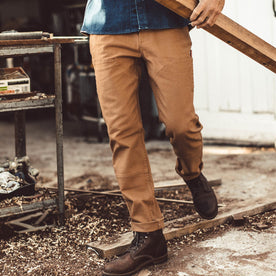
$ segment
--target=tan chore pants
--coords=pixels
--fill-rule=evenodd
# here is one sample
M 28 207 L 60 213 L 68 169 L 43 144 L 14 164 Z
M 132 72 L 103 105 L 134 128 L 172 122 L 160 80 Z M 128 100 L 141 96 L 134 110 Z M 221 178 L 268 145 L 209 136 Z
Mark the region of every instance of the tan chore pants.
M 144 142 L 144 134 L 138 100 L 138 83 L 140 72 L 140 58 L 144 59 L 148 71 L 150 82 L 158 107 L 159 118 L 166 125 L 166 133 L 170 140 L 177 158 L 176 170 L 186 181 L 199 175 L 202 167 L 202 142 L 201 131 L 202 127 L 194 110 L 193 101 L 193 67 L 191 53 L 191 42 L 187 27 L 178 29 L 158 30 L 147 30 L 137 33 L 117 35 L 90 35 L 90 49 L 95 70 L 98 95 L 104 118 L 108 128 L 110 143 L 113 154 L 113 164 L 115 173 L 130 214 L 133 231 L 148 232 L 158 230 L 164 226 L 162 215 L 154 195 L 154 187 L 148 158 Z

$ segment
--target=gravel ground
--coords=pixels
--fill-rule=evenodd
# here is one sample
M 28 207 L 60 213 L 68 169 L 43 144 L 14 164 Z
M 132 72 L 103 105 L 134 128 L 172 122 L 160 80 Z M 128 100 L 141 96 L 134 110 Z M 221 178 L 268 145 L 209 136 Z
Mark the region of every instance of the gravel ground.
M 101 275 L 101 270 L 104 264 L 105 260 L 99 258 L 92 250 L 86 249 L 86 244 L 93 241 L 105 239 L 119 233 L 123 233 L 129 231 L 129 226 L 125 206 L 120 197 L 102 197 L 86 202 L 73 197 L 66 202 L 66 207 L 75 212 L 71 217 L 66 220 L 65 226 L 53 228 L 44 231 L 25 234 L 17 234 L 11 229 L 5 225 L 1 225 L 0 257 L 0 267 L 1 275 Z M 233 228 L 238 228 L 243 231 L 253 231 L 262 232 L 267 230 L 276 225 L 276 211 L 245 218 L 247 219 L 239 226 L 226 224 L 213 228 L 199 230 L 192 234 L 168 242 L 169 249 L 169 253 L 173 260 L 177 260 L 177 255 L 181 252 L 183 247 L 190 247 L 198 242 L 219 236 Z M 163 265 L 147 268 L 151 275 L 166 275 L 166 271 L 173 265 L 170 260 L 169 266 Z M 172 209 L 176 206 L 170 206 L 163 204 L 164 209 Z M 48 220 L 56 220 L 53 213 Z M 185 208 L 182 208 L 182 216 L 185 212 Z M 169 213 L 168 218 L 174 217 Z M 193 212 L 188 209 L 188 213 Z
M 16 234 L 13 230 L 18 230 L 5 225 L 6 220 L 0 220 L 0 275 L 101 275 L 101 270 L 105 261 L 101 259 L 91 250 L 86 248 L 86 244 L 94 241 L 101 240 L 119 233 L 124 233 L 130 230 L 128 216 L 124 203 L 120 197 L 76 195 L 68 192 L 66 203 L 67 220 L 64 227 L 57 227 L 48 229 L 42 232 L 23 234 Z M 204 151 L 204 171 L 209 179 L 222 179 L 222 185 L 215 188 L 220 203 L 227 205 L 227 209 L 234 208 L 238 202 L 250 200 L 258 200 L 272 194 L 275 190 L 276 182 L 276 166 L 275 149 L 205 146 Z M 118 188 L 116 180 L 114 176 L 110 151 L 107 143 L 98 144 L 93 138 L 85 138 L 81 136 L 77 126 L 65 123 L 64 153 L 66 187 L 78 189 L 114 189 Z M 142 275 L 169 275 L 186 276 L 183 271 L 184 252 L 189 249 L 193 250 L 200 242 L 222 236 L 233 229 L 237 229 L 243 232 L 256 233 L 266 233 L 275 227 L 275 211 L 249 218 L 239 226 L 226 224 L 210 229 L 202 229 L 190 235 L 168 242 L 170 257 L 169 263 L 149 268 Z M 42 122 L 34 121 L 27 125 L 27 149 L 32 165 L 40 170 L 40 177 L 38 186 L 55 186 L 56 173 L 55 152 L 55 135 L 53 125 L 47 120 Z M 174 170 L 175 157 L 167 141 L 151 141 L 146 144 L 155 182 L 166 181 L 180 181 Z M 13 133 L 13 126 L 11 122 L 0 122 L 1 140 L 0 161 L 4 161 L 14 155 L 11 145 L 11 137 Z M 173 203 L 160 203 L 166 221 L 195 213 L 191 207 Z M 190 194 L 184 189 L 162 193 L 158 192 L 156 196 L 161 197 L 191 200 Z M 31 199 L 17 198 L 0 204 L 0 208 L 15 205 L 19 205 Z M 54 212 L 44 221 L 48 224 L 57 223 L 56 215 Z M 46 197 L 53 197 L 52 190 L 38 189 Z M 242 275 L 232 272 L 231 276 Z M 190 276 L 203 274 L 189 273 Z M 212 276 L 221 274 L 208 274 Z M 263 274 L 251 274 L 255 276 Z

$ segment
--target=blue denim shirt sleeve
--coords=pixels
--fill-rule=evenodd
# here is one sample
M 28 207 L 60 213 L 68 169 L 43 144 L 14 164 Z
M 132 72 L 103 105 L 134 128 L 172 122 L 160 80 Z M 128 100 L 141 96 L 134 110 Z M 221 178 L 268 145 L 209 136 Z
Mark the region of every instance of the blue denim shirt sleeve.
M 174 13 L 153 0 L 88 0 L 85 11 L 83 23 L 81 30 L 82 33 L 91 34 L 120 34 L 137 32 L 141 30 L 152 29 L 158 29 L 177 28 L 186 26 L 189 22 L 189 20 L 183 18 Z

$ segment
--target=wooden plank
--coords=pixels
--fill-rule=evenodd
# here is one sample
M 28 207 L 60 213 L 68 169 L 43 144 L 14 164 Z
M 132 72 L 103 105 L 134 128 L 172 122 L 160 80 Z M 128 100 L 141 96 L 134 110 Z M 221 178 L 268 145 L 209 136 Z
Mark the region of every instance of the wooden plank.
M 119 190 L 103 191 L 98 191 L 86 190 L 69 188 L 65 188 L 64 191 L 83 193 L 88 195 L 90 194 L 103 195 L 118 196 L 122 197 L 122 195 Z M 157 201 L 162 202 L 174 203 L 183 204 L 192 205 L 194 204 L 193 201 L 175 199 L 157 198 L 156 199 Z M 57 190 L 57 188 L 55 187 L 48 187 L 48 189 L 52 189 Z M 222 204 L 218 204 L 218 207 L 224 207 L 226 206 Z M 44 187 L 45 189 L 45 186 Z
M 1 47 L 0 45 L 0 57 L 10 57 L 26 55 L 35 54 L 49 53 L 53 53 L 53 45 L 40 45 L 42 46 L 37 45 L 33 46 L 23 45 L 20 45 L 16 46 L 9 46 Z
M 96 252 L 99 257 L 104 258 L 109 258 L 113 256 L 117 255 L 123 252 L 128 248 L 133 237 L 133 233 L 132 232 L 128 232 L 114 237 L 113 236 L 110 243 L 105 241 L 100 241 L 94 242 L 87 244 L 87 248 L 91 249 L 95 252 Z M 165 222 L 165 227 L 171 227 L 171 225 L 176 225 L 174 224 L 183 225 L 187 224 L 187 222 L 192 220 L 198 218 L 198 217 L 197 213 L 193 215 L 189 215 L 185 217 L 172 220 L 172 221 Z
M 87 190 L 68 188 L 64 188 L 65 191 L 82 193 L 89 194 L 103 195 L 118 196 L 122 197 L 122 195 L 119 190 L 103 191 L 97 191 Z M 172 199 L 161 198 L 157 198 L 156 197 L 157 201 L 176 203 L 182 204 L 186 204 L 193 205 L 193 201 L 189 201 Z M 54 187 L 49 187 L 49 189 L 53 189 L 55 190 L 58 188 Z
M 133 234 L 132 232 L 128 232 L 114 238 L 111 243 L 101 242 L 94 242 L 87 244 L 87 248 L 92 250 L 101 258 L 110 258 L 116 255 L 118 255 L 124 252 L 129 248 L 131 240 L 133 239 Z
M 8 100 L 4 100 L 0 102 L 0 112 L 17 111 L 33 109 L 44 108 L 50 108 L 54 107 L 55 100 L 55 96 L 54 95 L 50 95 L 46 97 L 48 98 L 36 99 L 31 99 L 33 98 L 27 99 L 18 99 Z
M 185 187 L 186 186 L 187 186 L 185 182 L 177 180 L 169 180 L 165 181 L 162 181 L 154 183 L 154 189 L 158 191 L 159 190 L 173 190 Z M 222 180 L 220 179 L 213 179 L 215 180 L 210 180 L 209 179 L 208 184 L 213 187 L 222 185 Z
M 156 198 L 157 201 L 162 202 L 175 203 L 179 204 L 194 205 L 193 201 L 182 200 L 176 199 L 159 198 Z M 218 204 L 218 207 L 224 207 L 226 206 L 222 204 Z
M 0 218 L 23 214 L 49 208 L 55 208 L 57 203 L 56 204 L 56 199 L 50 199 L 42 201 L 41 201 L 28 204 L 23 204 L 20 206 L 14 206 L 0 209 Z
M 276 74 L 276 48 L 271 45 L 243 27 L 224 15 L 220 14 L 217 19 L 216 23 L 211 27 L 204 27 L 203 29 L 207 31 L 223 41 L 246 55 L 267 68 Z M 185 18 L 190 18 L 192 12 L 198 3 L 198 0 L 154 0 Z
M 56 225 L 48 225 L 38 226 L 38 224 L 42 222 L 46 217 L 49 213 L 49 210 L 46 210 L 44 213 L 40 212 L 16 219 L 15 220 L 7 221 L 5 224 L 13 226 L 18 226 L 24 229 L 23 230 L 17 231 L 14 232 L 21 233 L 26 233 L 43 230 L 45 229 L 54 227 Z M 40 217 L 33 225 L 26 222 L 26 221 L 39 217 Z
M 187 186 L 185 182 L 179 182 L 179 180 L 170 180 L 166 181 L 162 181 L 154 183 L 154 188 L 156 191 L 165 190 L 175 190 Z M 108 194 L 120 193 L 119 189 L 114 190 L 98 191 L 79 189 L 73 188 L 69 188 L 65 187 L 65 190 L 71 192 L 72 192 L 93 193 L 106 195 L 106 194 L 110 195 Z M 55 180 L 54 182 L 50 182 L 38 185 L 37 187 L 44 188 L 53 189 L 57 189 L 57 187 L 52 187 L 57 185 Z M 220 179 L 214 179 L 207 182 L 213 187 L 214 187 L 222 185 L 222 180 Z
M 243 206 L 248 206 L 246 207 L 242 207 L 220 214 L 217 218 L 210 220 L 203 220 L 197 223 L 192 224 L 181 227 L 174 227 L 174 221 L 167 222 L 163 232 L 166 240 L 170 240 L 179 237 L 190 234 L 194 232 L 199 229 L 205 229 L 214 227 L 232 221 L 238 217 L 251 216 L 268 211 L 275 210 L 276 208 L 276 203 L 275 198 L 271 197 L 270 199 L 254 205 L 249 205 L 253 202 L 242 202 Z M 87 247 L 90 248 L 97 253 L 99 257 L 104 258 L 110 258 L 116 255 L 122 254 L 130 245 L 133 236 L 132 232 L 128 232 L 121 235 L 114 239 L 114 236 L 111 241 L 106 243 L 102 242 L 94 242 L 87 244 Z M 197 215 L 191 217 L 195 218 L 198 217 Z M 179 222 L 179 218 L 177 221 Z
M 40 218 L 39 218 L 35 221 L 34 225 L 37 226 L 44 220 L 45 220 L 45 219 L 49 214 L 49 213 L 53 211 L 53 209 L 48 209 L 42 214 L 41 214 Z
M 44 38 L 42 39 L 30 39 L 12 40 L 0 40 L 0 49 L 2 45 L 3 46 L 7 46 L 24 45 L 46 45 L 61 44 L 70 43 L 74 43 L 75 40 L 70 38 L 69 39 L 65 38 L 60 39 L 58 38 L 54 39 L 56 38 L 51 39 L 49 38 Z
M 56 227 L 56 225 L 52 224 L 54 225 L 49 225 L 34 227 L 30 227 L 27 229 L 26 229 L 19 231 L 15 231 L 18 233 L 28 233 L 38 231 L 40 231 L 51 228 Z

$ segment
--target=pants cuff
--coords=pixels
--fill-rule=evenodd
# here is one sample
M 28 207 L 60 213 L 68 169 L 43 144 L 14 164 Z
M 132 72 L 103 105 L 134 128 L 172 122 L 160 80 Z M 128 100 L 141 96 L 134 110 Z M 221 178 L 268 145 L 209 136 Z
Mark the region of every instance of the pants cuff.
M 180 177 L 182 177 L 185 182 L 190 180 L 194 179 L 199 176 L 201 172 L 203 167 L 203 163 L 201 162 L 198 168 L 198 169 L 193 172 L 188 173 L 184 173 L 184 170 L 183 170 L 179 159 L 177 157 L 176 167 L 175 165 L 175 170 Z
M 141 223 L 131 222 L 131 225 L 132 231 L 137 232 L 151 232 L 164 228 L 164 218 L 160 219 L 161 220 L 145 223 Z

